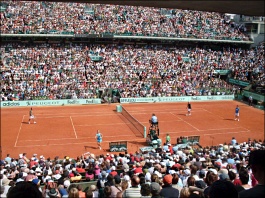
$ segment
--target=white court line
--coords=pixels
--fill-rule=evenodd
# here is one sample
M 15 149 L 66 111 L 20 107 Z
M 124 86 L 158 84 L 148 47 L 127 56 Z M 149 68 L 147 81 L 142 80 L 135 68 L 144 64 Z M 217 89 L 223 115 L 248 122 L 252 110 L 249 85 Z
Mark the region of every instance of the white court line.
M 23 116 L 19 130 L 17 136 L 14 147 L 16 147 L 18 140 L 20 132 L 21 132 L 22 124 L 24 120 L 24 114 Z
M 20 140 L 19 142 L 35 141 L 39 141 L 54 140 L 67 140 L 76 139 L 76 138 L 58 138 L 56 139 L 48 139 L 34 140 L 36 139 L 32 140 Z M 81 137 L 77 138 L 77 139 L 95 139 L 95 137 L 84 137 L 80 138 Z M 124 136 L 122 137 L 131 136 L 135 136 L 133 135 L 119 135 L 119 137 Z M 113 138 L 118 136 L 103 136 L 107 138 Z
M 97 116 L 101 117 L 106 115 L 107 116 L 112 116 L 117 114 L 107 114 L 95 115 L 81 114 L 79 115 L 69 115 L 72 117 L 76 117 L 89 116 L 93 116 L 93 117 Z M 53 114 L 52 115 L 54 116 L 47 116 L 47 114 L 43 115 L 44 114 L 40 114 L 39 113 L 38 118 L 51 118 L 64 117 L 68 117 L 68 115 L 63 115 L 65 116 L 61 115 L 63 116 L 59 115 L 58 116 Z
M 78 125 L 74 125 L 77 126 L 92 126 L 105 125 L 118 125 L 131 124 L 131 122 L 125 122 L 121 123 L 117 123 L 105 124 L 92 124 Z
M 224 117 L 220 116 L 209 111 L 203 108 L 203 110 L 211 114 L 213 114 L 213 115 L 223 119 L 226 119 Z
M 75 135 L 75 136 L 77 140 L 77 134 L 72 120 L 72 119 L 71 115 L 70 118 L 72 125 Z
M 250 130 L 244 127 L 240 127 L 249 131 L 250 131 Z
M 191 124 L 179 117 L 174 114 L 175 113 L 169 112 L 172 114 L 182 121 L 189 125 L 193 128 L 197 130 L 197 131 L 201 131 L 199 129 L 195 127 Z
M 183 120 L 171 120 L 169 121 L 159 121 L 159 123 L 163 123 L 172 122 L 181 122 Z M 151 124 L 148 122 L 140 122 L 143 124 Z
M 158 110 L 154 110 L 152 109 L 153 110 L 149 110 L 156 113 L 158 112 L 163 113 L 168 113 L 168 111 L 174 111 L 183 112 L 181 111 L 187 112 L 187 110 L 183 109 L 166 109 L 160 110 L 162 109 Z M 140 114 L 150 114 L 150 112 L 146 113 L 139 113 L 139 111 L 135 110 L 133 110 L 128 112 L 136 114 L 135 113 L 135 112 Z M 197 109 L 197 111 L 202 110 L 203 111 L 205 110 L 201 108 L 199 109 Z M 145 112 L 148 111 L 147 109 Z M 195 112 L 196 112 L 196 111 L 192 111 Z M 192 110 L 194 110 L 193 108 Z
M 213 133 L 207 134 L 203 134 L 200 136 L 204 135 L 207 136 L 208 135 L 212 135 L 225 134 L 236 133 L 251 132 L 249 131 L 238 131 L 236 132 L 226 132 L 220 133 L 222 132 L 218 133 Z M 160 134 L 167 134 L 167 133 L 171 134 L 175 134 L 187 132 L 192 133 L 199 132 L 197 131 L 181 131 L 179 132 L 160 132 Z M 203 130 L 206 131 L 208 130 Z
M 217 133 L 207 134 L 203 134 L 204 136 L 213 135 L 222 134 L 226 134 L 239 133 L 249 132 L 249 130 L 245 131 L 241 131 L 235 132 L 231 132 Z
M 88 113 L 90 112 L 84 113 L 79 113 L 81 112 L 77 113 L 72 112 L 68 114 L 72 115 L 70 116 L 75 115 L 89 115 L 102 114 L 100 115 L 104 114 L 103 115 L 106 113 L 102 112 L 93 112 L 93 114 Z M 54 113 L 50 114 L 43 113 L 41 114 L 34 114 L 37 115 L 55 115 Z M 56 113 L 56 115 L 66 115 L 68 113 Z M 116 115 L 116 112 L 112 112 L 114 113 L 107 113 L 109 114 Z
M 84 144 L 91 143 L 96 145 L 96 141 L 92 141 L 94 142 L 84 142 L 70 143 L 55 144 L 45 144 L 39 145 L 41 144 L 37 145 L 33 145 L 19 146 L 14 146 L 17 147 L 26 147 L 41 146 L 51 146 L 66 145 L 80 144 Z M 134 139 L 133 141 L 143 140 L 143 138 L 141 139 Z M 118 140 L 121 141 L 125 141 L 129 142 L 131 140 Z M 110 142 L 114 142 L 112 141 L 102 141 L 105 142 L 109 143 Z

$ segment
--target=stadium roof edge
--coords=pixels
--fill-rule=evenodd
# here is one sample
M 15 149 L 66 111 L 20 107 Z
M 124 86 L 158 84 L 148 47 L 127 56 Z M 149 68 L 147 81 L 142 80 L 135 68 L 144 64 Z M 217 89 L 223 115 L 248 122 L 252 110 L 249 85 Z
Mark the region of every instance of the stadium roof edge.
M 264 16 L 264 1 L 262 0 L 234 1 L 224 1 L 226 0 L 221 1 L 217 1 L 209 0 L 205 1 L 191 0 L 180 0 L 182 1 L 174 0 L 167 0 L 169 1 L 161 0 L 105 0 L 47 0 L 45 1 L 58 2 L 80 2 L 85 3 L 108 4 L 125 5 L 142 6 L 149 7 L 172 8 L 182 9 L 189 10 L 197 10 L 213 12 L 227 13 L 236 14 L 240 14 L 248 16 Z

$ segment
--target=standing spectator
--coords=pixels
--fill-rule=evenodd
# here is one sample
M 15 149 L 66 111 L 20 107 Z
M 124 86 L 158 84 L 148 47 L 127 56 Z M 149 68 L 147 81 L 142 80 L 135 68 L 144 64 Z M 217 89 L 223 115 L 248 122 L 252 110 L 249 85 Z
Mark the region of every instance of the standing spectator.
M 248 99 L 249 106 L 252 106 L 253 104 L 253 98 L 251 94 Z
M 235 146 L 237 142 L 237 141 L 234 136 L 233 138 L 232 136 L 231 145 Z
M 107 181 L 106 177 L 107 175 L 106 171 L 102 171 L 101 174 L 101 176 L 98 180 L 96 186 L 97 184 L 97 188 L 99 193 L 102 192 L 102 195 L 104 190 L 105 184 Z
M 254 197 L 265 197 L 265 185 L 264 181 L 265 177 L 265 168 L 264 170 L 265 164 L 265 150 L 255 150 L 250 153 L 249 161 L 249 165 L 255 178 L 256 178 L 259 183 L 259 184 L 252 188 L 248 190 L 244 190 L 239 193 L 239 197 L 241 198 Z
M 6 156 L 5 161 L 6 162 L 9 164 L 11 164 L 12 157 L 11 159 L 10 154 L 7 154 L 7 158 Z
M 169 135 L 168 133 L 166 136 L 166 142 L 167 146 L 169 143 L 170 145 L 171 139 Z
M 101 150 L 101 146 L 103 135 L 99 132 L 101 131 L 97 130 L 97 133 L 95 137 L 96 138 L 99 149 Z

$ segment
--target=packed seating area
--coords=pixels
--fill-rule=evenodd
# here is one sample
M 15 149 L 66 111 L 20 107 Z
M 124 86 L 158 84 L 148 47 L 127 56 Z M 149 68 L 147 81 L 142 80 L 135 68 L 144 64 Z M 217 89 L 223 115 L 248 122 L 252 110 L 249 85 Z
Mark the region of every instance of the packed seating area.
M 237 24 L 233 21 L 229 20 L 226 15 L 214 12 L 206 12 L 185 10 L 173 9 L 164 9 L 149 7 L 122 6 L 120 5 L 109 5 L 91 4 L 77 3 L 29 1 L 2 1 L 1 6 L 1 33 L 4 34 L 109 34 L 122 35 L 171 37 L 205 39 L 226 40 L 247 41 L 251 40 L 249 36 L 245 34 L 245 30 L 244 26 Z
M 19 44 L 9 43 L 1 45 L 2 62 L 1 67 L 1 100 L 20 100 L 35 99 L 39 97 L 47 99 L 84 98 L 94 98 L 98 97 L 99 91 L 110 88 L 118 89 L 122 97 L 180 96 L 187 95 L 207 95 L 228 94 L 235 93 L 238 87 L 229 84 L 218 75 L 214 70 L 231 70 L 234 78 L 239 80 L 251 82 L 259 82 L 264 85 L 264 47 L 263 43 L 255 48 L 251 49 L 232 48 L 228 47 L 221 50 L 205 49 L 197 47 L 170 47 L 159 45 L 150 45 L 140 46 L 136 45 L 100 44 L 78 44 L 74 43 L 64 44 Z M 100 60 L 96 61 L 90 57 L 100 57 Z
M 65 156 L 61 159 L 59 156 L 53 158 L 35 154 L 29 156 L 25 153 L 14 156 L 8 155 L 0 161 L 0 169 L 1 197 L 13 197 L 15 193 L 27 193 L 22 190 L 18 191 L 20 186 L 28 185 L 28 189 L 33 188 L 39 189 L 35 197 L 118 197 L 150 197 L 154 195 L 164 197 L 193 197 L 195 193 L 197 197 L 208 197 L 213 198 L 214 190 L 218 191 L 218 185 L 215 186 L 215 182 L 227 182 L 231 185 L 227 192 L 222 191 L 220 195 L 224 196 L 224 193 L 235 193 L 236 197 L 244 197 L 244 191 L 260 186 L 264 186 L 264 176 L 257 175 L 257 170 L 254 169 L 255 165 L 261 165 L 264 173 L 264 152 L 265 146 L 264 142 L 249 139 L 245 142 L 239 143 L 233 137 L 230 142 L 214 146 L 201 148 L 188 146 L 174 151 L 170 142 L 150 151 L 141 152 L 135 151 L 134 153 L 104 154 L 97 156 L 92 153 L 87 152 L 76 157 Z M 254 152 L 256 156 L 251 156 Z

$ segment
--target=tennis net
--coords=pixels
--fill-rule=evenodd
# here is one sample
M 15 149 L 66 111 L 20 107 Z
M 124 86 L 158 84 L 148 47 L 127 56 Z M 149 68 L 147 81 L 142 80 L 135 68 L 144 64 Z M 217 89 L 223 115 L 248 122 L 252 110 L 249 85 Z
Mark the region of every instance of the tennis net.
M 122 109 L 121 114 L 134 126 L 130 127 L 131 129 L 136 135 L 140 133 L 145 139 L 146 137 L 146 127 L 142 124 L 135 118 L 122 106 Z

